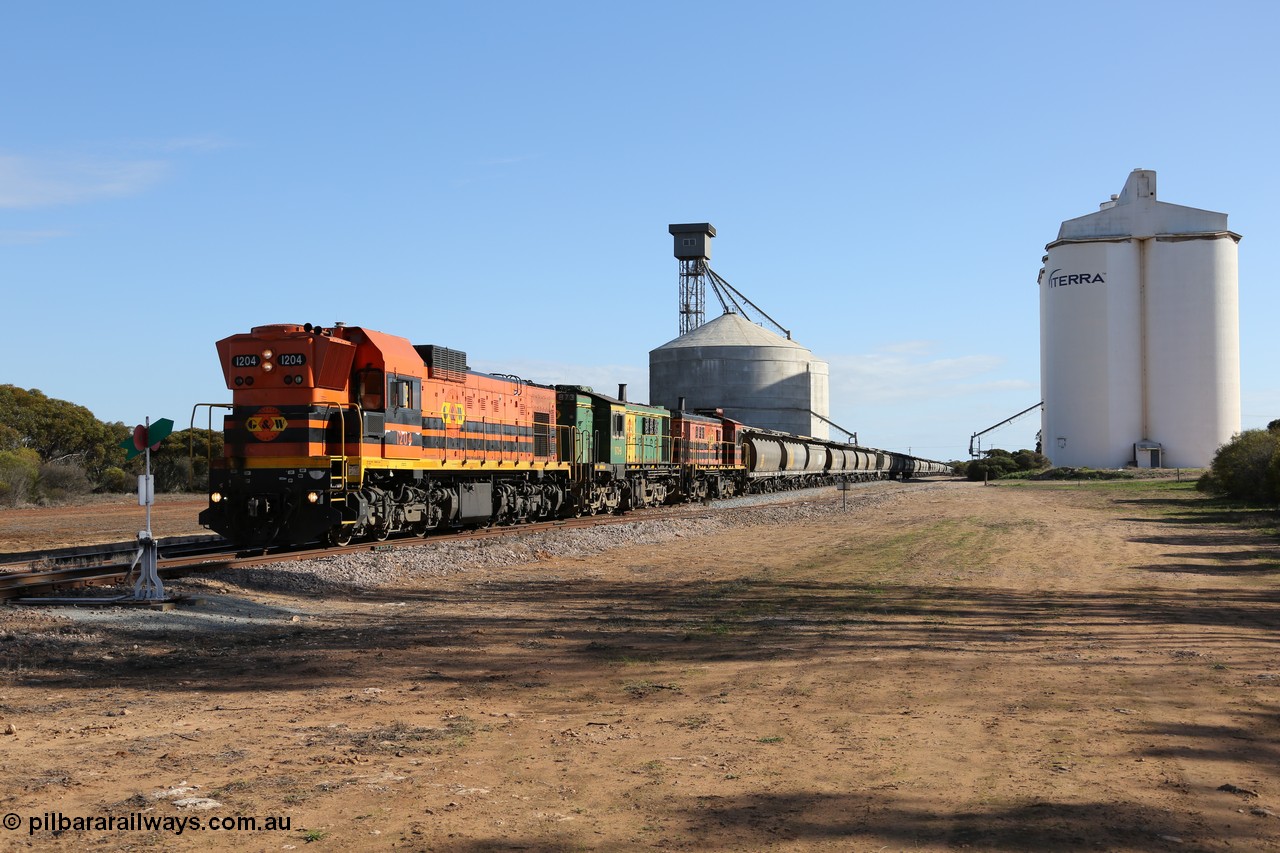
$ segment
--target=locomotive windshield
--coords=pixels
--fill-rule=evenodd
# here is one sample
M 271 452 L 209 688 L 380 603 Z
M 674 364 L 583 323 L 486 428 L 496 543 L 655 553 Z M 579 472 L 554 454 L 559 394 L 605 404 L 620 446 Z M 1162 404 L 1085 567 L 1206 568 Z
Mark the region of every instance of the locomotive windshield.
M 382 370 L 372 368 L 359 371 L 357 375 L 358 386 L 357 391 L 360 407 L 365 410 L 380 410 L 384 408 L 384 375 Z

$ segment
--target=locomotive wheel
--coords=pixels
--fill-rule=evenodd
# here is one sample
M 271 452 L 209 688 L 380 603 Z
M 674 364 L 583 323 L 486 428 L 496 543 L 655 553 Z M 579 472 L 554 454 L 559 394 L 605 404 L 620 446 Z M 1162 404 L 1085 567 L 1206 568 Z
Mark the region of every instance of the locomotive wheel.
M 373 537 L 376 541 L 385 541 L 388 537 L 389 531 L 385 526 L 375 529 Z
M 330 530 L 328 537 L 330 543 L 335 546 L 342 547 L 350 544 L 352 540 L 352 528 L 347 525 L 340 525 Z

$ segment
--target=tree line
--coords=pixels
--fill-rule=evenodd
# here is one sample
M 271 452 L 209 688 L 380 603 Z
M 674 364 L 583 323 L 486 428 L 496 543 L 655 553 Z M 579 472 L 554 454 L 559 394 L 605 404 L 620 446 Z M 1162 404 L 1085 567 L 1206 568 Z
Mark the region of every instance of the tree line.
M 954 461 L 950 463 L 954 473 L 958 476 L 964 476 L 971 481 L 995 480 L 1002 477 L 1025 476 L 1050 468 L 1051 464 L 1048 458 L 1037 451 L 1022 449 L 1015 451 L 994 448 L 984 452 L 984 457 L 967 461 Z
M 37 389 L 25 390 L 13 385 L 0 385 L 0 505 L 54 502 L 93 492 L 105 493 L 134 491 L 137 475 L 144 472 L 144 458 L 140 455 L 128 461 L 121 443 L 132 436 L 133 425 L 100 421 L 86 407 L 49 397 Z M 222 456 L 222 434 L 201 429 L 187 429 L 171 433 L 150 456 L 157 491 L 204 491 L 208 484 L 208 459 Z

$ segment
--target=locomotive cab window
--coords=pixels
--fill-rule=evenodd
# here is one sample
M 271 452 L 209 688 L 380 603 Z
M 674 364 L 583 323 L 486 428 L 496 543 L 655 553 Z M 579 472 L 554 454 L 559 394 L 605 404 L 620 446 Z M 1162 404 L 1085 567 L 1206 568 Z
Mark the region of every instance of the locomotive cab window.
M 413 401 L 413 384 L 411 380 L 394 377 L 389 380 L 390 399 L 395 407 L 402 408 L 414 408 Z
M 613 435 L 616 438 L 623 437 L 625 433 L 625 421 L 624 414 L 620 412 L 613 413 L 612 423 Z
M 384 379 L 382 370 L 372 368 L 360 371 L 357 375 L 358 381 L 358 393 L 360 406 L 366 410 L 379 410 L 383 408 L 384 402 Z

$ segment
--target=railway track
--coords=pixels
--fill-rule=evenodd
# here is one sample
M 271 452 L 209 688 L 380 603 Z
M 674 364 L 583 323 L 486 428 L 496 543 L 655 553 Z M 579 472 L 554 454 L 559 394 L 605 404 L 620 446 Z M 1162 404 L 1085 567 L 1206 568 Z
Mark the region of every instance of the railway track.
M 662 519 L 682 520 L 706 518 L 724 509 L 714 503 L 707 505 L 662 507 L 631 511 L 621 515 L 595 515 L 518 525 L 475 528 L 423 537 L 409 535 L 378 541 L 364 541 L 340 547 L 237 550 L 217 536 L 183 537 L 161 541 L 158 570 L 162 577 L 174 578 L 191 573 L 314 559 L 320 557 L 422 547 L 560 530 L 568 530 Z M 83 586 L 120 584 L 127 579 L 136 548 L 135 543 L 117 543 L 38 554 L 9 555 L 9 559 L 0 565 L 0 602 Z M 768 506 L 779 508 L 812 502 L 829 491 L 817 488 L 788 499 L 768 501 Z
M 631 512 L 620 516 L 592 516 L 508 526 L 478 528 L 424 537 L 405 536 L 378 541 L 365 541 L 341 547 L 236 550 L 219 537 L 188 537 L 202 542 L 162 543 L 158 571 L 162 577 L 177 577 L 189 573 L 305 560 L 319 557 L 431 546 L 464 540 L 478 540 L 558 530 L 566 530 L 613 524 L 622 524 L 656 518 L 695 518 L 708 516 L 708 509 L 661 508 Z M 0 565 L 0 600 L 8 600 L 84 586 L 121 584 L 128 578 L 135 548 L 131 542 L 64 550 L 47 554 L 23 554 Z
M 82 566 L 98 565 L 111 562 L 130 562 L 137 550 L 136 542 L 113 543 L 31 552 L 8 554 L 0 556 L 0 575 L 16 572 L 32 572 Z M 169 557 L 197 556 L 226 550 L 228 545 L 222 537 L 215 535 L 168 537 L 159 539 L 158 543 L 162 556 Z

